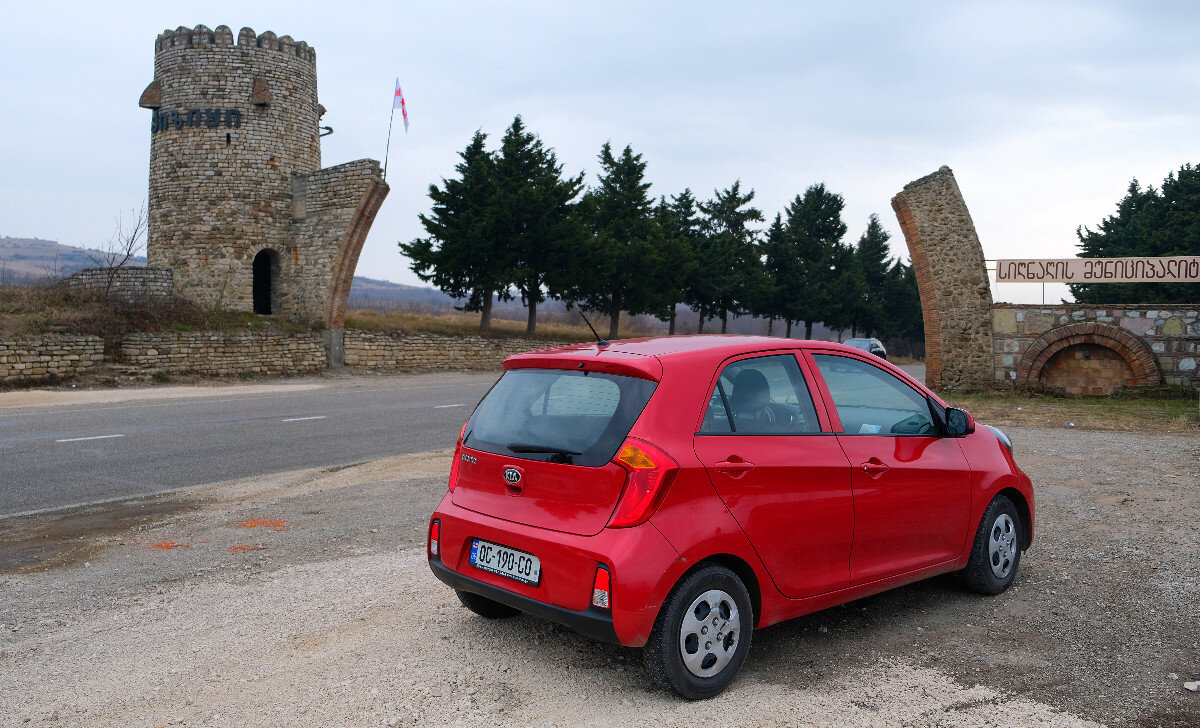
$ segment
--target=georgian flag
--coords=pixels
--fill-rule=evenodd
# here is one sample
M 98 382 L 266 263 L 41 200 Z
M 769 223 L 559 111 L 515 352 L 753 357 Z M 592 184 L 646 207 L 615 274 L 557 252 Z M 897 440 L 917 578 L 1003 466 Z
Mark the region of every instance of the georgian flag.
M 405 102 L 400 84 L 397 77 L 395 87 L 393 109 L 399 108 L 402 112 L 403 120 L 405 131 L 407 133 L 409 125 L 408 115 Z

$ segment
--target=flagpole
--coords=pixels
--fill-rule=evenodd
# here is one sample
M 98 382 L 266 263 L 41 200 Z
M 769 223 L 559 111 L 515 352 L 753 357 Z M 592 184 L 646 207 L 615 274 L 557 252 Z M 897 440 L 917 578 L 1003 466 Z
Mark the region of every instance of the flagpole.
M 385 158 L 383 168 L 383 179 L 386 180 L 388 157 L 390 150 L 390 139 L 394 117 L 395 106 L 394 99 L 391 114 L 389 120 L 389 125 L 387 141 L 385 148 Z

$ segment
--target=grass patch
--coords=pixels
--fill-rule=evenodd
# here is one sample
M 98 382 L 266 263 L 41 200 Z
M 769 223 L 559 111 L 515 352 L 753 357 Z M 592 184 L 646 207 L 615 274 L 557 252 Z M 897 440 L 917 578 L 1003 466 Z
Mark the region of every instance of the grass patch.
M 1129 392 L 1110 397 L 1087 397 L 1053 396 L 1044 394 L 987 392 L 942 395 L 952 405 L 968 410 L 978 421 L 998 426 L 1046 427 L 1061 428 L 1072 422 L 1075 428 L 1117 431 L 1196 433 L 1199 428 L 1197 394 L 1185 390 L 1143 393 Z
M 395 311 L 381 312 L 355 309 L 347 314 L 346 328 L 382 332 L 443 334 L 452 336 L 477 335 L 493 338 L 524 338 L 571 343 L 594 340 L 593 335 L 576 314 L 568 314 L 577 324 L 562 320 L 557 316 L 539 319 L 536 334 L 526 334 L 526 322 L 509 319 L 493 318 L 490 332 L 479 332 L 479 313 L 457 312 L 439 314 Z M 655 330 L 635 324 L 631 326 L 621 327 L 619 339 L 659 335 Z M 600 321 L 590 317 L 602 336 L 608 326 L 607 318 Z
M 73 292 L 57 286 L 0 286 L 0 339 L 14 339 L 53 334 L 94 335 L 112 341 L 132 332 L 247 331 L 277 331 L 285 333 L 308 330 L 313 327 L 280 318 L 265 318 L 252 313 L 232 312 L 202 306 L 182 298 L 127 300 L 117 297 L 105 299 L 101 293 Z

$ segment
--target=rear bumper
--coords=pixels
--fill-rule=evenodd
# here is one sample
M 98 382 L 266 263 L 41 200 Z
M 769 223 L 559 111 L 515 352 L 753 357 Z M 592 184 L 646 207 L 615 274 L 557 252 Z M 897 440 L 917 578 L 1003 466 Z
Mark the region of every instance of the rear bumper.
M 532 615 L 564 625 L 591 639 L 615 644 L 619 644 L 611 616 L 606 610 L 590 607 L 582 611 L 572 610 L 538 601 L 465 576 L 449 569 L 436 558 L 431 558 L 428 563 L 434 575 L 441 581 L 454 589 L 474 593 L 515 608 Z
M 590 536 L 571 534 L 508 521 L 457 507 L 447 495 L 431 516 L 440 523 L 440 552 L 429 559 L 431 568 L 439 580 L 454 588 L 472 592 L 536 616 L 564 624 L 591 638 L 637 648 L 645 644 L 669 586 L 663 575 L 681 566 L 678 554 L 657 529 L 647 523 L 631 528 L 607 529 Z M 471 542 L 475 537 L 535 555 L 541 560 L 541 582 L 529 585 L 473 567 L 469 561 Z M 591 605 L 596 570 L 602 565 L 611 573 L 610 610 L 601 610 Z

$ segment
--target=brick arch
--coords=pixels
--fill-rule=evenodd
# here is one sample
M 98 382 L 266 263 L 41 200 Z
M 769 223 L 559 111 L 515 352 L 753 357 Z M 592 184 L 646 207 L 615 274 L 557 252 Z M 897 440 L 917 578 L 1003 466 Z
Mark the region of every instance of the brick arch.
M 1017 382 L 1038 382 L 1044 367 L 1055 354 L 1069 347 L 1084 344 L 1098 345 L 1113 350 L 1123 358 L 1130 367 L 1134 376 L 1134 386 L 1153 386 L 1161 383 L 1162 375 L 1154 354 L 1144 341 L 1124 329 L 1091 321 L 1061 326 L 1050 330 L 1033 342 L 1022 357 L 1017 370 Z

